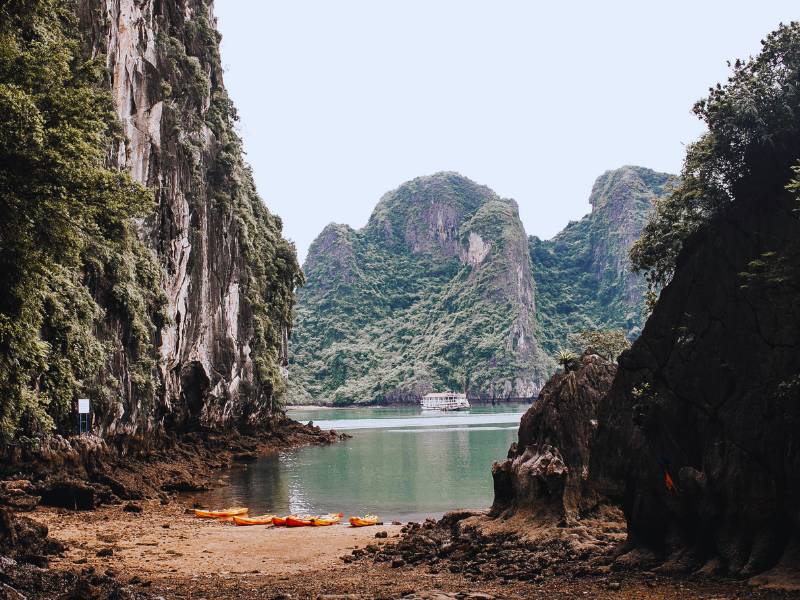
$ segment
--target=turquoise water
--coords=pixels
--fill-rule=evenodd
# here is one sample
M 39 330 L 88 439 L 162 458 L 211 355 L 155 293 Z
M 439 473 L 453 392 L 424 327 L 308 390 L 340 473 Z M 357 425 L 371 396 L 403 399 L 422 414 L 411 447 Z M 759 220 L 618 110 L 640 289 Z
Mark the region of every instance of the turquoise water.
M 227 486 L 198 496 L 198 501 L 215 506 L 245 505 L 251 509 L 251 514 L 268 513 L 376 513 L 385 520 L 416 520 L 429 516 L 437 516 L 456 508 L 486 508 L 492 503 L 491 463 L 505 457 L 509 446 L 516 438 L 519 421 L 527 405 L 505 404 L 496 406 L 475 406 L 467 412 L 442 413 L 409 407 L 305 410 L 290 410 L 289 416 L 303 422 L 311 421 L 323 428 L 349 432 L 353 438 L 330 446 L 302 448 L 265 457 L 229 473 Z

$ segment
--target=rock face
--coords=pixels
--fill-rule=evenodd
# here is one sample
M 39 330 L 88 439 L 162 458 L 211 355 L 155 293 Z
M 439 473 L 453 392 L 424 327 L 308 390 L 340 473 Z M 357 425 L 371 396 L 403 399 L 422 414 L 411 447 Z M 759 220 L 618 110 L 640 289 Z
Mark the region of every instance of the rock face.
M 683 245 L 671 283 L 665 288 L 640 338 L 620 357 L 618 373 L 608 397 L 598 408 L 599 430 L 590 461 L 591 482 L 599 492 L 621 503 L 627 516 L 630 545 L 648 549 L 673 568 L 715 567 L 737 576 L 748 576 L 777 565 L 797 569 L 800 562 L 800 442 L 800 304 L 798 297 L 797 253 L 786 253 L 800 240 L 800 224 L 796 212 L 796 200 L 779 191 L 755 198 L 738 199 Z M 777 253 L 789 262 L 774 261 Z
M 527 242 L 515 203 L 457 174 L 441 173 L 409 182 L 382 197 L 365 228 L 357 232 L 344 225 L 329 225 L 312 245 L 305 266 L 307 285 L 300 293 L 291 364 L 297 378 L 293 402 L 310 396 L 315 401 L 340 402 L 414 401 L 432 389 L 466 389 L 471 396 L 495 399 L 531 397 L 540 390 L 548 366 L 534 338 L 535 300 Z
M 119 383 L 119 399 L 95 406 L 95 430 L 104 435 L 143 433 L 164 427 L 176 431 L 207 427 L 259 427 L 270 417 L 274 396 L 283 390 L 293 289 L 299 275 L 293 248 L 281 237 L 281 221 L 269 213 L 256 194 L 249 168 L 242 162 L 240 143 L 231 125 L 237 117 L 223 86 L 217 33 L 211 3 L 205 0 L 79 0 L 78 12 L 89 55 L 105 55 L 111 92 L 123 135 L 112 150 L 110 160 L 153 191 L 158 205 L 154 214 L 139 225 L 140 237 L 159 259 L 166 302 L 164 314 L 154 340 L 158 353 L 149 377 L 156 383 L 144 394 L 130 365 L 137 357 L 126 342 L 126 324 L 109 317 L 101 332 L 113 350 L 107 377 Z
M 643 277 L 630 271 L 629 249 L 638 238 L 656 199 L 665 193 L 673 176 L 640 167 L 627 166 L 604 173 L 595 181 L 589 200 L 593 211 L 579 221 L 571 223 L 552 239 L 543 241 L 534 236 L 530 237 L 530 248 L 538 296 L 538 315 L 542 329 L 541 344 L 550 353 L 567 346 L 567 334 L 585 330 L 622 328 L 633 338 L 639 335 L 644 317 L 642 308 L 646 287 Z
M 597 429 L 597 411 L 611 386 L 617 366 L 589 350 L 584 355 L 567 365 L 564 371 L 555 374 L 546 384 L 536 402 L 530 407 L 521 420 L 518 442 L 513 444 L 505 461 L 495 463 L 492 468 L 495 493 L 492 515 L 506 517 L 519 512 L 532 514 L 542 520 L 551 520 L 561 523 L 573 521 L 582 510 L 593 507 L 593 496 L 585 486 L 589 475 L 589 463 Z

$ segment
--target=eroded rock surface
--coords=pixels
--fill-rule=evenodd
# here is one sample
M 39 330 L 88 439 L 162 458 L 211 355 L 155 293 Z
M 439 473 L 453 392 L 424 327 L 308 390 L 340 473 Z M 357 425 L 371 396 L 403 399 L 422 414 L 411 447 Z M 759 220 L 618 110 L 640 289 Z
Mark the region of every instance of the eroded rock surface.
M 585 486 L 589 475 L 589 461 L 597 429 L 597 409 L 610 388 L 617 365 L 588 350 L 583 356 L 569 364 L 546 383 L 539 397 L 523 416 L 520 426 L 518 442 L 513 443 L 506 460 L 492 465 L 495 495 L 492 513 L 506 517 L 518 511 L 532 513 L 541 518 L 559 521 L 571 521 L 578 517 L 581 510 L 593 507 L 594 497 Z
M 213 4 L 206 0 L 82 0 L 76 5 L 89 55 L 104 55 L 108 70 L 108 84 L 123 134 L 111 150 L 109 161 L 152 190 L 158 205 L 153 215 L 137 224 L 139 235 L 158 259 L 166 302 L 154 340 L 158 353 L 150 373 L 134 372 L 130 365 L 141 358 L 129 342 L 129 324 L 116 318 L 111 310 L 100 332 L 113 350 L 106 379 L 119 383 L 119 398 L 93 399 L 94 431 L 104 436 L 145 435 L 164 429 L 174 432 L 210 428 L 258 428 L 268 421 L 273 409 L 273 396 L 283 387 L 294 284 L 298 270 L 292 246 L 281 237 L 281 220 L 270 214 L 257 195 L 249 169 L 243 162 L 240 142 L 232 126 L 237 116 L 224 88 Z M 101 306 L 113 305 L 115 292 L 98 285 L 95 293 Z
M 779 192 L 736 202 L 684 244 L 672 281 L 665 289 L 639 340 L 620 359 L 618 373 L 607 400 L 601 403 L 598 413 L 599 429 L 590 461 L 590 475 L 595 489 L 623 505 L 629 528 L 629 547 L 649 549 L 666 569 L 685 570 L 699 568 L 745 577 L 773 568 L 798 571 L 800 556 L 797 552 L 800 528 L 800 312 L 796 256 L 790 252 L 800 238 L 795 199 Z M 757 258 L 770 265 L 770 256 L 785 257 L 771 269 L 758 270 Z

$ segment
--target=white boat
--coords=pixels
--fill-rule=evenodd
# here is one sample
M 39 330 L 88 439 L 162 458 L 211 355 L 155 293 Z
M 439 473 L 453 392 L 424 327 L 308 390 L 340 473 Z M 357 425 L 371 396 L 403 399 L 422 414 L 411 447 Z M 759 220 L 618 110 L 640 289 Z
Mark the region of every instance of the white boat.
M 452 392 L 447 392 L 426 394 L 421 400 L 421 409 L 428 410 L 453 411 L 470 409 L 470 405 L 465 394 Z

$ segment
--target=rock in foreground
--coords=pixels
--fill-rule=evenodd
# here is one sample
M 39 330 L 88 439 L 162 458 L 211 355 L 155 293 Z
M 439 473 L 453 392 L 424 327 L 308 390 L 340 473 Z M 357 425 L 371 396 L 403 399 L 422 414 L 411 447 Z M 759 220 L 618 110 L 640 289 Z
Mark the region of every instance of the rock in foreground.
M 517 512 L 531 513 L 542 519 L 549 519 L 555 522 L 572 521 L 579 517 L 581 511 L 593 508 L 596 503 L 593 495 L 586 488 L 590 456 L 597 429 L 597 410 L 611 386 L 617 365 L 588 350 L 584 355 L 566 366 L 564 371 L 553 376 L 544 387 L 538 399 L 522 418 L 519 431 L 519 440 L 510 448 L 507 460 L 492 465 L 495 494 L 492 515 L 508 517 Z

